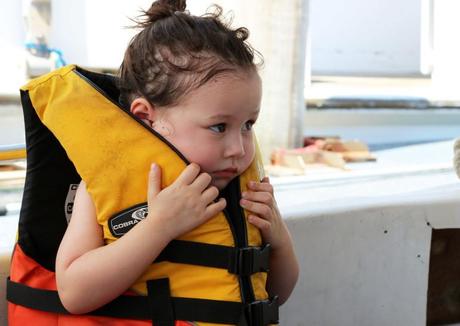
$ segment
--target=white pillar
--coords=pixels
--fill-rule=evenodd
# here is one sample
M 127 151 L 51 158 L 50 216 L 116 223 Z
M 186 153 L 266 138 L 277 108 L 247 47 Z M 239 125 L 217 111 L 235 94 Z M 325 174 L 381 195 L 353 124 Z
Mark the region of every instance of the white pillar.
M 0 79 L 0 98 L 17 98 L 19 87 L 26 82 L 26 72 L 24 46 L 24 41 L 25 35 L 24 24 L 22 19 L 22 9 L 21 2 L 14 0 L 2 0 L 0 6 L 0 71 L 2 75 Z
M 261 116 L 256 128 L 257 133 L 264 160 L 268 160 L 273 149 L 281 147 L 285 148 L 300 147 L 303 143 L 303 114 L 305 110 L 304 90 L 307 25 L 308 0 L 291 0 L 267 1 L 261 0 L 252 2 L 253 8 L 249 7 L 246 12 L 250 18 L 248 24 L 252 32 L 251 40 L 264 56 L 265 62 L 264 67 L 261 71 L 264 87 Z M 243 2 L 243 6 L 247 6 L 247 2 Z

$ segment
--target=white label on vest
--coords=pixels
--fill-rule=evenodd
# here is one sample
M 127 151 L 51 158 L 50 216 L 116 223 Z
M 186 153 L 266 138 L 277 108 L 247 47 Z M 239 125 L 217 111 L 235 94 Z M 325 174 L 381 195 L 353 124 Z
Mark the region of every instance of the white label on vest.
M 77 184 L 70 184 L 68 192 L 66 197 L 65 204 L 65 209 L 64 207 L 67 223 L 71 222 L 70 221 L 73 209 L 74 201 L 76 193 L 77 190 L 79 185 Z
M 133 207 L 121 212 L 114 216 L 109 219 L 108 224 L 109 230 L 111 231 L 112 235 L 116 237 L 120 237 L 126 233 L 135 225 L 147 217 L 148 212 L 148 208 L 147 204 L 140 204 L 142 205 L 137 205 Z

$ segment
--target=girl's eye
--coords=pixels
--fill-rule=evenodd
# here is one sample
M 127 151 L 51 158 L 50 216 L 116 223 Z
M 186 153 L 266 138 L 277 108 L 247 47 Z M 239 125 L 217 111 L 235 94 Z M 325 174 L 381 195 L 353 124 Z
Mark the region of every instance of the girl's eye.
M 243 129 L 244 131 L 248 131 L 252 130 L 252 128 L 255 122 L 253 121 L 247 121 L 244 125 Z
M 210 129 L 215 132 L 217 133 L 221 133 L 225 132 L 226 128 L 226 125 L 223 123 L 219 123 L 221 124 L 217 124 L 209 127 L 209 129 Z

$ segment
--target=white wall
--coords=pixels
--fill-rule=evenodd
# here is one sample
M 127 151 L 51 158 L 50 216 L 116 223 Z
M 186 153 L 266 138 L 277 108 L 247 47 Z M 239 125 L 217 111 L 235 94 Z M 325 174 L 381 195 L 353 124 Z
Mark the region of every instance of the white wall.
M 295 240 L 296 248 L 302 268 L 300 281 L 293 295 L 281 311 L 282 325 L 315 326 L 352 326 L 425 325 L 431 236 L 431 228 L 459 228 L 460 204 L 460 186 L 453 178 L 451 186 L 418 193 L 380 198 L 371 203 L 361 199 L 359 208 L 351 202 L 325 203 L 323 210 L 312 213 L 295 213 L 288 220 L 288 224 Z M 328 212 L 328 205 L 350 207 Z
M 100 68 L 117 69 L 122 61 L 123 54 L 131 37 L 135 34 L 136 30 L 125 28 L 134 24 L 128 19 L 139 15 L 139 8 L 148 8 L 152 1 L 146 0 L 125 1 L 121 0 L 104 1 L 76 0 L 52 0 L 52 29 L 50 39 L 50 46 L 62 50 L 66 63 L 72 63 L 91 68 Z
M 457 16 L 460 10 L 460 1 L 436 0 L 434 3 L 434 53 L 433 82 L 435 87 L 443 92 L 457 94 L 458 96 L 458 83 L 460 72 L 460 44 L 458 38 L 460 31 L 460 21 Z
M 62 50 L 67 63 L 73 63 L 87 67 L 117 69 L 122 61 L 124 52 L 130 40 L 138 30 L 124 27 L 135 25 L 129 18 L 136 18 L 140 13 L 140 9 L 148 10 L 153 0 L 135 0 L 131 1 L 117 0 L 100 0 L 96 1 L 86 0 L 52 0 L 52 30 L 50 40 L 51 46 Z M 213 1 L 209 0 L 195 0 L 187 2 L 187 10 L 196 15 L 204 14 L 208 7 L 214 3 L 218 3 L 223 6 L 225 12 L 237 9 L 238 14 L 235 20 L 236 25 L 253 14 L 250 10 L 239 10 L 234 1 L 222 0 Z M 254 10 L 254 5 L 249 7 Z
M 25 36 L 25 27 L 24 22 L 22 18 L 22 2 L 17 0 L 2 0 L 2 3 L 0 5 L 0 36 L 1 48 L 14 46 L 17 47 L 23 47 L 24 40 Z M 0 51 L 0 60 L 5 53 L 4 51 Z
M 22 10 L 22 2 L 18 0 L 1 0 L 0 5 L 0 90 L 0 95 L 16 95 L 18 91 L 19 86 L 24 83 L 25 79 L 26 71 L 24 47 L 25 39 L 25 27 Z
M 314 326 L 382 326 L 395 325 L 414 326 L 425 325 L 431 238 L 431 229 L 460 228 L 460 182 L 450 166 L 437 169 L 438 163 L 428 155 L 437 156 L 438 161 L 451 161 L 452 143 L 444 143 L 440 153 L 428 144 L 409 150 L 392 150 L 387 160 L 379 154 L 376 168 L 383 172 L 384 162 L 399 168 L 389 169 L 388 173 L 361 175 L 351 172 L 315 179 L 304 177 L 274 179 L 277 201 L 292 233 L 301 268 L 300 280 L 292 296 L 281 310 L 281 325 Z M 404 172 L 412 156 L 426 158 L 427 168 L 423 171 Z M 406 164 L 399 163 L 397 153 L 405 156 Z
M 432 0 L 389 0 L 385 1 L 373 0 L 309 0 L 309 11 L 311 42 L 311 62 L 313 74 L 411 75 L 430 72 L 431 63 L 431 17 L 430 13 Z M 108 68 L 114 69 L 118 67 L 127 43 L 134 31 L 124 29 L 120 26 L 130 25 L 128 18 L 136 16 L 138 7 L 146 8 L 151 4 L 151 0 L 137 0 L 131 1 L 115 0 L 111 1 L 103 0 L 94 1 L 84 0 L 51 0 L 52 4 L 54 28 L 50 38 L 51 46 L 63 50 L 66 61 L 89 67 Z M 0 6 L 0 41 L 4 44 L 22 47 L 24 35 L 21 1 L 13 0 L 3 0 Z M 188 7 L 194 13 L 200 13 L 214 1 L 202 0 L 189 1 Z M 450 6 L 455 4 L 446 0 L 439 0 L 439 8 Z M 231 9 L 232 1 L 221 0 L 225 8 Z M 280 14 L 272 19 L 274 23 L 284 17 Z M 437 65 L 442 65 L 444 59 L 438 55 Z M 248 16 L 257 15 L 257 12 L 246 11 Z M 444 33 L 440 24 L 438 30 Z M 444 45 L 438 40 L 439 47 Z M 452 8 L 451 13 L 457 12 Z M 438 23 L 443 24 L 442 18 Z M 3 50 L 0 57 L 5 55 Z M 246 9 L 253 5 L 248 4 Z
M 429 0 L 347 0 L 310 0 L 311 58 L 312 74 L 389 75 L 411 75 L 420 74 L 422 67 L 422 49 L 430 35 L 426 33 L 422 35 L 422 27 L 430 23 L 426 19 L 428 8 L 421 4 Z

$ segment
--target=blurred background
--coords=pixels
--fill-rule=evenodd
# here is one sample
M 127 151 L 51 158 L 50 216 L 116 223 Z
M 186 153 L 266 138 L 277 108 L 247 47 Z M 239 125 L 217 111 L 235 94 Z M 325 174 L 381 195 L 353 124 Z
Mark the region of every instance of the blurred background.
M 456 40 L 460 27 L 456 14 L 460 9 L 460 2 L 451 0 L 348 0 L 283 0 L 271 1 L 217 0 L 188 0 L 187 7 L 192 14 L 202 15 L 215 3 L 222 6 L 227 20 L 233 27 L 246 26 L 250 31 L 249 42 L 264 56 L 264 64 L 260 71 L 264 85 L 262 112 L 256 130 L 267 172 L 281 184 L 292 184 L 372 176 L 393 177 L 416 173 L 443 172 L 452 177 L 452 140 L 460 135 L 460 93 L 456 88 L 460 69 L 460 45 Z M 94 71 L 116 74 L 127 45 L 137 30 L 131 28 L 133 19 L 150 6 L 151 0 L 22 0 L 2 0 L 0 7 L 0 151 L 0 212 L 15 212 L 19 209 L 25 173 L 25 140 L 18 88 L 30 79 L 67 64 L 75 64 Z M 331 191 L 330 197 L 338 196 L 339 191 Z
M 305 137 L 335 137 L 363 141 L 371 151 L 451 139 L 459 134 L 460 118 L 457 110 L 460 98 L 456 83 L 460 69 L 459 59 L 460 47 L 455 40 L 460 23 L 456 18 L 460 4 L 450 0 L 410 0 L 404 1 L 352 0 L 345 2 L 338 0 L 262 1 L 190 0 L 187 8 L 194 14 L 203 14 L 212 3 L 220 4 L 236 26 L 247 26 L 251 32 L 250 41 L 264 56 L 265 64 L 261 72 L 264 82 L 264 110 L 259 129 L 272 132 L 258 133 L 267 164 L 275 149 L 301 147 L 307 144 Z M 124 1 L 52 0 L 3 0 L 0 6 L 0 72 L 0 145 L 20 144 L 24 142 L 20 113 L 16 106 L 18 102 L 18 88 L 29 79 L 67 63 L 73 63 L 89 69 L 110 73 L 116 73 L 129 40 L 137 31 L 126 27 L 133 25 L 129 18 L 137 17 L 140 8 L 147 8 L 152 2 L 147 0 Z

